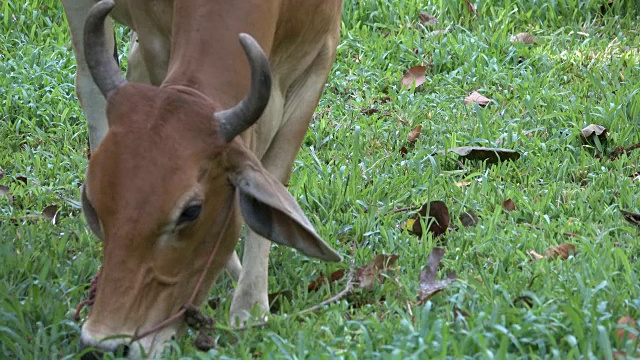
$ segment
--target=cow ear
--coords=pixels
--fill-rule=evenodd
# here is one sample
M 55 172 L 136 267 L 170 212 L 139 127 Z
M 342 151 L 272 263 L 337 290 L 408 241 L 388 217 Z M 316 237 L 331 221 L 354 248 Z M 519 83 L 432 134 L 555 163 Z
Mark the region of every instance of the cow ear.
M 304 215 L 298 204 L 283 185 L 269 173 L 264 168 L 257 159 L 253 158 L 252 161 L 246 161 L 230 175 L 230 180 L 238 190 L 240 208 L 247 225 L 258 234 L 276 243 L 294 248 L 309 256 L 318 258 L 327 261 L 342 261 L 341 256 L 335 251 L 317 235 L 310 222 Z

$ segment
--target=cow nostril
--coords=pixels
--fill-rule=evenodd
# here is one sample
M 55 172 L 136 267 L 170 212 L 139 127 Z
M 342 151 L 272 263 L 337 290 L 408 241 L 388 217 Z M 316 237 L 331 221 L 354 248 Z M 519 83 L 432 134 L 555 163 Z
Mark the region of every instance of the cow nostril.
M 116 348 L 115 355 L 119 357 L 128 357 L 130 349 L 130 348 L 128 345 L 122 344 Z

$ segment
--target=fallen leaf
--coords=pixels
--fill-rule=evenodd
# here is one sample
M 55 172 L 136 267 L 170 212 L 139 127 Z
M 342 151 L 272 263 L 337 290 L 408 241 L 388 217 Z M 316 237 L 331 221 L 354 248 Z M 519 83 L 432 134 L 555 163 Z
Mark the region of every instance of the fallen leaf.
M 468 210 L 470 211 L 463 212 L 459 215 L 459 219 L 463 226 L 464 227 L 471 227 L 477 225 L 479 219 L 478 217 L 473 210 Z
M 424 218 L 428 226 L 427 230 L 435 236 L 443 235 L 448 229 L 450 222 L 450 216 L 448 208 L 444 202 L 440 201 L 431 201 L 431 202 L 423 204 L 414 218 L 409 220 L 413 220 L 411 228 L 412 233 L 418 236 L 422 236 L 422 219 Z
M 634 225 L 640 227 L 640 214 L 620 209 L 620 212 L 623 216 L 625 220 Z
M 279 313 L 284 300 L 292 301 L 293 294 L 291 290 L 282 290 L 277 292 L 268 294 L 268 302 L 270 307 L 269 309 L 271 313 Z
M 426 267 L 420 274 L 419 281 L 420 279 L 420 287 L 418 290 L 418 300 L 420 304 L 426 301 L 434 295 L 447 287 L 451 283 L 457 279 L 457 275 L 455 271 L 450 273 L 449 274 L 446 279 L 438 281 L 437 278 L 437 271 L 441 260 L 445 253 L 445 249 L 436 247 L 432 251 L 427 260 L 428 263 Z
M 355 273 L 355 277 L 358 281 L 358 287 L 362 288 L 371 289 L 377 284 L 382 283 L 384 276 L 396 262 L 398 258 L 398 255 L 379 254 L 368 264 L 357 269 Z
M 464 102 L 468 105 L 472 105 L 472 103 L 477 103 L 480 107 L 484 107 L 492 101 L 488 98 L 482 95 L 476 91 L 473 91 L 469 96 L 465 97 Z
M 21 183 L 27 184 L 27 178 L 24 176 L 17 176 L 15 179 L 18 181 L 23 182 Z
M 612 358 L 616 360 L 620 359 L 621 360 L 626 360 L 630 359 L 627 355 L 625 351 L 616 351 L 612 352 Z
M 608 160 L 613 161 L 620 157 L 621 155 L 626 154 L 627 156 L 631 156 L 632 151 L 640 148 L 640 143 L 638 143 L 626 148 L 622 146 L 616 146 L 611 152 L 608 158 Z
M 221 299 L 218 297 L 212 297 L 214 298 L 210 298 L 207 300 L 207 304 L 212 310 L 216 310 L 219 306 L 221 302 Z
M 427 26 L 433 26 L 437 25 L 438 19 L 434 16 L 433 16 L 426 12 L 422 11 L 421 11 L 419 15 L 420 21 L 421 24 Z
M 638 340 L 638 335 L 632 332 L 627 329 L 620 327 L 626 327 L 631 328 L 636 330 L 636 332 L 640 332 L 640 328 L 636 325 L 636 321 L 629 315 L 626 315 L 618 320 L 617 324 L 619 325 L 618 329 L 616 330 L 616 334 L 622 343 L 627 340 L 631 340 L 634 341 Z
M 594 137 L 597 137 L 600 142 L 605 141 L 607 136 L 608 130 L 604 127 L 600 125 L 595 124 L 591 124 L 581 130 L 580 136 L 582 141 L 589 144 L 593 142 Z
M 9 203 L 9 204 L 13 204 L 14 198 L 14 196 L 13 195 L 9 193 L 9 187 L 0 185 L 0 197 L 6 197 Z
M 523 303 L 525 305 L 530 308 L 532 308 L 534 304 L 534 302 L 532 298 L 528 296 L 520 296 L 513 300 L 513 304 L 514 306 L 518 306 L 519 303 Z
M 487 163 L 495 163 L 508 160 L 514 161 L 519 159 L 520 155 L 517 151 L 503 148 L 488 148 L 480 147 L 464 146 L 450 149 L 446 152 L 451 152 L 456 154 L 465 159 L 474 160 L 487 161 Z M 444 154 L 445 150 L 440 150 L 431 155 L 440 154 Z
M 46 207 L 43 209 L 42 214 L 47 220 L 51 221 L 54 225 L 58 223 L 59 217 L 59 207 L 56 205 L 51 205 Z
M 407 153 L 408 155 L 408 149 L 404 146 L 402 146 L 399 151 L 401 154 L 403 158 Z
M 331 273 L 328 280 L 323 274 L 318 277 L 308 285 L 308 292 L 314 292 L 318 290 L 326 283 L 331 283 L 339 280 L 343 278 L 345 273 L 345 269 L 340 269 Z
M 467 186 L 471 184 L 471 181 L 460 181 L 455 183 L 456 186 L 461 188 Z
M 509 200 L 504 201 L 502 205 L 503 209 L 508 212 L 514 211 L 516 208 L 515 204 L 512 199 L 507 199 Z
M 467 9 L 475 15 L 476 15 L 476 7 L 472 4 L 470 0 L 466 0 Z
M 456 306 L 454 306 L 453 311 L 454 321 L 456 321 L 464 319 L 469 317 L 470 316 L 468 313 Z
M 532 250 L 528 253 L 536 260 L 547 258 L 554 259 L 560 257 L 563 259 L 567 259 L 571 254 L 575 255 L 577 252 L 575 246 L 571 244 L 562 244 L 555 247 L 548 249 L 543 255 L 539 254 Z
M 403 76 L 401 80 L 401 88 L 405 88 L 410 89 L 414 85 L 416 89 L 426 81 L 426 66 L 419 65 L 421 66 L 415 66 L 409 69 Z
M 420 136 L 421 134 L 422 125 L 418 125 L 410 131 L 408 137 L 408 142 L 412 144 L 415 143 Z
M 362 109 L 360 112 L 362 113 L 360 114 L 366 115 L 368 116 L 379 112 L 380 111 L 376 108 L 370 108 L 366 109 Z
M 545 258 L 545 256 L 540 254 L 539 254 L 533 250 L 530 250 L 528 253 L 529 255 L 533 257 L 533 259 L 537 260 Z
M 438 30 L 434 30 L 428 33 L 428 36 L 433 37 L 438 36 L 444 34 L 448 32 L 448 30 L 440 29 Z
M 513 43 L 519 43 L 530 44 L 535 43 L 537 39 L 534 35 L 527 33 L 519 33 L 514 36 L 511 37 L 510 42 Z

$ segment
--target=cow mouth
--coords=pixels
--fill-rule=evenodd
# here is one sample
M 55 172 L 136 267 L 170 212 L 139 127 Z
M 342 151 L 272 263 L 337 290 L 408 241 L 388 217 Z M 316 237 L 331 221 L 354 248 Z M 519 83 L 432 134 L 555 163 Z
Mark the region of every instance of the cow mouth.
M 158 331 L 151 335 L 144 338 L 132 341 L 132 335 L 110 336 L 104 337 L 100 336 L 96 336 L 90 333 L 85 324 L 82 329 L 81 342 L 83 348 L 87 350 L 80 355 L 82 360 L 101 359 L 108 354 L 129 359 L 136 359 L 155 358 L 164 352 L 167 344 L 176 338 L 177 330 L 177 326 L 170 326 Z

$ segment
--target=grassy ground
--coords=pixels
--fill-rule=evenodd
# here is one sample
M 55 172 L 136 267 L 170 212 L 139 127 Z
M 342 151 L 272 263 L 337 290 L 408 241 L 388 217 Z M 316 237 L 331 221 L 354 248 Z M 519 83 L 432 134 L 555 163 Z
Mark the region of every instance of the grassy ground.
M 627 16 L 634 1 L 615 1 L 612 8 L 601 7 L 609 1 L 510 1 L 476 2 L 476 17 L 462 1 L 356 0 L 345 3 L 342 36 L 337 61 L 296 164 L 290 188 L 322 236 L 345 256 L 344 264 L 327 265 L 281 247 L 273 250 L 269 290 L 289 293 L 266 327 L 238 333 L 220 329 L 218 348 L 207 353 L 195 351 L 188 336 L 176 344 L 173 357 L 374 358 L 611 358 L 616 351 L 639 357 L 634 344 L 616 337 L 617 320 L 626 315 L 640 319 L 640 231 L 622 220 L 619 208 L 640 212 L 639 149 L 610 162 L 606 157 L 613 147 L 640 144 L 640 27 Z M 86 127 L 73 90 L 74 62 L 62 7 L 54 0 L 31 1 L 5 0 L 0 7 L 0 164 L 5 173 L 0 182 L 12 197 L 0 195 L 0 354 L 8 358 L 32 359 L 72 357 L 79 352 L 79 324 L 70 317 L 100 263 L 101 245 L 89 233 L 73 200 L 78 198 L 85 167 Z M 306 287 L 320 275 L 366 265 L 376 254 L 398 254 L 397 263 L 372 290 L 359 290 L 322 310 L 300 316 L 292 315 L 337 293 L 345 286 L 346 278 L 309 293 Z M 442 200 L 448 205 L 456 225 L 459 212 L 474 210 L 480 218 L 479 225 L 450 232 L 441 239 L 414 236 L 401 229 L 413 213 L 394 209 L 418 206 L 429 200 Z M 446 248 L 439 277 L 455 270 L 460 279 L 422 305 L 415 301 L 419 275 L 434 245 Z M 518 161 L 490 165 L 480 162 L 458 163 L 453 157 L 431 156 L 434 151 L 467 145 L 510 148 L 522 154 Z M 564 261 L 530 261 L 529 250 L 542 253 L 551 246 L 572 243 L 578 252 Z M 608 143 L 584 148 L 578 136 L 581 128 L 593 122 L 609 130 Z M 426 82 L 414 90 L 400 89 L 400 77 L 414 65 L 427 65 Z M 225 325 L 232 284 L 226 279 L 210 293 L 221 304 L 212 312 Z M 494 100 L 485 108 L 464 105 L 463 98 L 475 90 Z M 60 206 L 57 224 L 24 216 L 39 214 L 48 205 Z M 525 31 L 538 37 L 535 44 L 510 43 L 510 37 Z M 437 16 L 438 24 L 433 28 L 419 25 L 420 10 Z M 407 144 L 408 133 L 415 125 L 422 125 L 421 135 L 413 147 Z M 501 203 L 512 198 L 517 210 L 506 214 Z M 448 30 L 436 36 L 431 30 Z

